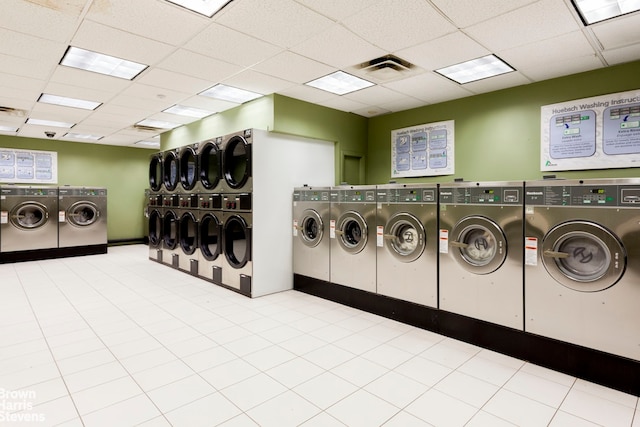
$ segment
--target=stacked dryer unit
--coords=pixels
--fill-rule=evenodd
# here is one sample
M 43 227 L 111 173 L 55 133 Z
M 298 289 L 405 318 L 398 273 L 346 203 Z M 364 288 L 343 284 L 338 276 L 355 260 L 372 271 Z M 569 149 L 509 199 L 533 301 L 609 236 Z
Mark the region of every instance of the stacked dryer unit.
M 163 153 L 156 153 L 150 157 L 149 170 L 149 183 L 147 207 L 148 234 L 149 246 L 149 259 L 162 263 L 162 255 L 163 233 L 162 228 L 164 209 L 164 191 L 163 174 L 164 176 L 163 160 Z
M 640 179 L 593 179 L 589 180 L 562 180 L 526 182 L 525 215 L 525 328 L 527 332 L 640 361 L 640 335 L 638 331 L 640 312 L 638 305 L 640 298 Z
M 439 242 L 439 309 L 519 330 L 523 330 L 523 281 L 522 277 L 523 243 L 523 182 L 464 182 L 458 183 L 442 184 L 440 188 Z
M 180 183 L 177 190 L 179 195 L 177 212 L 178 218 L 178 238 L 180 251 L 178 253 L 177 268 L 193 275 L 198 275 L 198 244 L 197 240 L 198 232 L 198 196 L 196 187 L 199 181 L 198 158 L 198 144 L 192 144 L 184 147 L 179 151 L 179 168 Z

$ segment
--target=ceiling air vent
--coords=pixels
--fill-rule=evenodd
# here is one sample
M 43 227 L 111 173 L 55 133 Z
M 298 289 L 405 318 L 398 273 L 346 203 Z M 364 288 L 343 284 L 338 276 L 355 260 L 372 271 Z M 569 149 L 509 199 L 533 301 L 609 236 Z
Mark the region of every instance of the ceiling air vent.
M 362 78 L 378 83 L 385 83 L 406 78 L 423 72 L 424 70 L 398 57 L 389 54 L 351 67 L 350 71 Z
M 23 117 L 27 114 L 26 110 L 17 109 L 12 107 L 0 106 L 0 115 L 6 115 L 19 117 Z

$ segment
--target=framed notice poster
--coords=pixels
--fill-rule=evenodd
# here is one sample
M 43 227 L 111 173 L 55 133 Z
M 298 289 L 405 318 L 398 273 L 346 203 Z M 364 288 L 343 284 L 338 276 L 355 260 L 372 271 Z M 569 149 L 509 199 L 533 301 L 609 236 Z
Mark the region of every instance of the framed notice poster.
M 571 101 L 541 107 L 541 171 L 579 170 L 636 167 L 640 166 L 640 90 L 631 91 Z
M 454 120 L 419 125 L 391 131 L 391 178 L 434 176 L 454 174 Z
M 56 184 L 58 179 L 57 174 L 57 153 L 55 152 L 0 148 L 0 183 L 7 183 L 38 184 Z

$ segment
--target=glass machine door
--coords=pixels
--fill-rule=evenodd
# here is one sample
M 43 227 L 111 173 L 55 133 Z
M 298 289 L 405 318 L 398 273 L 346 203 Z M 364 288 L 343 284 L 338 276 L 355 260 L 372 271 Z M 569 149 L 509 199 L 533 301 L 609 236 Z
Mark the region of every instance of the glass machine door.
M 236 135 L 227 142 L 224 152 L 224 177 L 229 186 L 235 190 L 244 186 L 251 174 L 251 152 L 250 145 L 243 137 Z
M 385 243 L 384 245 L 391 255 L 401 262 L 412 262 L 419 258 L 425 250 L 426 242 L 426 234 L 423 224 L 414 216 L 407 213 L 397 213 L 388 220 L 384 230 L 386 231 L 383 236 Z
M 244 267 L 251 258 L 251 230 L 246 221 L 240 216 L 234 215 L 224 221 L 224 240 L 225 256 L 231 267 L 238 269 Z
M 476 215 L 463 218 L 454 226 L 449 243 L 452 255 L 461 266 L 468 271 L 475 274 L 488 274 L 497 270 L 505 261 L 507 254 L 507 241 L 503 230 L 493 221 L 485 217 Z
M 324 232 L 324 225 L 321 217 L 319 213 L 312 209 L 306 209 L 303 214 L 298 226 L 299 234 L 301 240 L 304 245 L 311 248 L 317 246 L 323 238 Z
M 354 211 L 348 211 L 341 216 L 337 222 L 335 232 L 338 237 L 337 241 L 342 248 L 347 252 L 351 254 L 356 254 L 362 251 L 366 247 L 368 236 L 368 227 L 366 222 L 362 215 Z

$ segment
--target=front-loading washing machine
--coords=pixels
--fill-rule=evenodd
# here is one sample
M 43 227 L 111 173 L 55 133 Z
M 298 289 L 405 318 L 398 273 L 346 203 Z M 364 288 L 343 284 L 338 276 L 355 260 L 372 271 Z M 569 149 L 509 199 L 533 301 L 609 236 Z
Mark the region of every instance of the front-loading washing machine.
M 180 251 L 178 251 L 178 269 L 184 272 L 197 276 L 198 272 L 198 210 L 198 195 L 193 193 L 184 193 L 179 196 L 179 208 L 176 212 L 178 217 L 178 229 L 179 245 Z
M 150 191 L 148 202 L 147 211 L 149 259 L 158 262 L 162 262 L 163 230 L 162 231 L 164 210 L 163 204 L 164 196 L 162 193 L 151 193 Z
M 242 131 L 230 134 L 222 138 L 222 174 L 224 181 L 222 184 L 222 193 L 249 193 L 253 191 L 252 165 L 252 157 L 253 129 L 249 129 Z
M 107 237 L 107 188 L 72 187 L 67 186 L 58 188 L 58 248 L 74 247 L 101 246 L 106 253 Z
M 640 179 L 593 179 L 589 180 L 560 180 L 525 182 L 525 331 L 532 333 L 640 361 L 640 311 L 637 306 L 640 299 Z
M 179 192 L 180 178 L 180 173 L 179 169 L 180 161 L 180 154 L 179 149 L 171 149 L 162 153 L 163 156 L 162 161 L 162 180 L 164 188 L 164 192 L 168 193 Z
M 164 198 L 162 217 L 162 251 L 161 262 L 178 269 L 180 252 L 179 239 L 179 194 L 164 194 Z
M 222 249 L 223 219 L 222 210 L 222 195 L 215 193 L 198 194 L 198 201 L 199 205 L 198 214 L 198 270 L 197 275 L 201 278 L 219 285 L 223 285 L 222 278 L 222 270 L 224 255 Z
M 197 191 L 196 186 L 199 181 L 198 158 L 198 143 L 194 144 L 190 144 L 180 148 L 179 153 L 179 163 L 178 167 L 179 173 L 179 179 L 180 183 L 178 187 L 178 191 L 184 193 L 196 193 Z
M 479 183 L 462 182 L 441 184 L 439 194 L 439 309 L 520 330 L 523 328 L 523 182 L 491 182 Z
M 194 190 L 198 193 L 212 193 L 216 194 L 222 192 L 222 184 L 224 180 L 222 170 L 222 160 L 223 156 L 222 147 L 222 137 L 217 137 L 199 143 L 198 152 L 198 181 Z
M 376 235 L 377 257 L 377 293 L 398 299 L 437 308 L 438 300 L 438 277 L 437 273 L 438 245 L 438 198 L 438 184 L 388 184 L 377 186 L 377 222 Z
M 330 258 L 331 262 L 330 279 L 331 283 L 375 293 L 376 289 L 376 186 L 349 186 L 332 187 L 330 197 L 331 201 L 330 238 Z
M 0 234 L 2 238 L 0 242 L 0 252 L 6 253 L 58 248 L 58 226 L 57 222 L 58 204 L 58 188 L 47 187 L 5 186 L 1 188 L 0 207 Z
M 329 235 L 331 187 L 302 187 L 294 189 L 293 196 L 293 275 L 299 275 L 327 282 L 330 282 L 330 246 Z
M 252 193 L 247 193 L 223 194 L 223 246 L 224 262 L 222 268 L 222 278 L 223 284 L 247 296 L 251 296 L 253 271 L 252 248 L 252 231 L 253 227 L 252 208 Z

